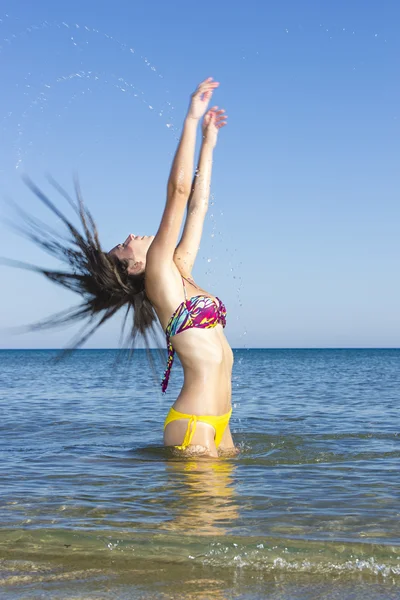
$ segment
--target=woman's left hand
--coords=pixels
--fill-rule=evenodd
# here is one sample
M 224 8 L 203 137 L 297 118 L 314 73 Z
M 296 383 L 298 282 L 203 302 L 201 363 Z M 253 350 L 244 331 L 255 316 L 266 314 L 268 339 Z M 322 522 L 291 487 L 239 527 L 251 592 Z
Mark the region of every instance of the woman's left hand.
M 227 124 L 227 116 L 224 109 L 218 109 L 218 106 L 214 106 L 205 114 L 202 127 L 203 129 L 203 142 L 209 144 L 213 147 L 215 147 L 217 141 L 218 133 L 221 128 Z

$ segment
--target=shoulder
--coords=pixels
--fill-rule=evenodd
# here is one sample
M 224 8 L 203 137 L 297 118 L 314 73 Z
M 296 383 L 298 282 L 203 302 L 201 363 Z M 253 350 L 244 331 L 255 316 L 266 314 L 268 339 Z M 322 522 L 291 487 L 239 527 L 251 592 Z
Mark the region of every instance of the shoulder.
M 173 286 L 177 285 L 182 288 L 182 276 L 190 280 L 191 274 L 185 267 L 179 256 L 175 252 L 172 258 L 166 255 L 154 240 L 147 253 L 145 273 L 146 277 L 146 289 L 148 288 L 150 296 L 157 296 L 169 291 Z
M 190 278 L 191 273 L 187 268 L 179 253 L 178 249 L 176 247 L 172 257 L 168 254 L 164 252 L 162 247 L 157 243 L 157 239 L 155 239 L 148 250 L 146 258 L 146 271 L 157 279 L 163 275 L 170 276 L 172 272 L 176 272 L 185 277 Z
M 155 309 L 162 326 L 165 329 L 166 324 L 177 307 L 184 299 L 182 276 L 176 264 L 172 261 L 162 261 L 157 264 L 152 259 L 149 263 L 146 259 L 145 282 L 145 286 L 146 294 Z

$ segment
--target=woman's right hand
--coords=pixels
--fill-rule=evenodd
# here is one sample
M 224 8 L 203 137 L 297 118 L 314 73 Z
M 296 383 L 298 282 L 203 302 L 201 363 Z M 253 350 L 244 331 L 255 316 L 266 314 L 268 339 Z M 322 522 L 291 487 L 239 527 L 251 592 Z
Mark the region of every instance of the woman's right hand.
M 198 85 L 197 89 L 195 91 L 192 95 L 187 117 L 191 119 L 199 120 L 205 113 L 214 90 L 219 86 L 219 82 L 215 82 L 211 76 Z

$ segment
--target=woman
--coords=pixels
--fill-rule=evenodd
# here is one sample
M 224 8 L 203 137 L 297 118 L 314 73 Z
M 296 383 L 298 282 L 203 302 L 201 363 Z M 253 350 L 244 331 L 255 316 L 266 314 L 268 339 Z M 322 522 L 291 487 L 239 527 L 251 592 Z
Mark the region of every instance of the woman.
M 52 271 L 29 266 L 41 272 L 54 281 L 84 295 L 84 302 L 77 309 L 58 315 L 39 325 L 44 326 L 89 317 L 89 327 L 84 329 L 77 345 L 86 340 L 94 330 L 123 306 L 134 311 L 132 335 L 143 334 L 147 341 L 147 334 L 158 318 L 166 335 L 168 350 L 168 363 L 162 384 L 163 392 L 167 389 L 175 350 L 181 361 L 184 372 L 184 386 L 167 416 L 164 428 L 164 443 L 185 454 L 200 454 L 212 457 L 235 450 L 229 426 L 231 411 L 231 377 L 233 354 L 223 332 L 226 312 L 223 303 L 217 298 L 198 287 L 192 278 L 192 270 L 198 251 L 208 205 L 213 153 L 220 128 L 227 124 L 224 111 L 215 106 L 206 113 L 212 94 L 219 84 L 209 77 L 198 86 L 192 97 L 168 180 L 167 199 L 160 226 L 155 237 L 129 235 L 127 239 L 107 253 L 102 251 L 93 219 L 84 206 L 77 187 L 78 210 L 84 230 L 83 236 L 32 183 L 28 183 L 41 200 L 63 220 L 71 234 L 70 246 L 66 247 L 49 229 L 28 217 L 28 236 L 52 254 L 62 258 L 72 267 L 72 271 Z M 196 134 L 199 121 L 203 116 L 203 137 L 197 170 L 192 183 Z M 180 241 L 178 240 L 186 209 L 186 217 Z

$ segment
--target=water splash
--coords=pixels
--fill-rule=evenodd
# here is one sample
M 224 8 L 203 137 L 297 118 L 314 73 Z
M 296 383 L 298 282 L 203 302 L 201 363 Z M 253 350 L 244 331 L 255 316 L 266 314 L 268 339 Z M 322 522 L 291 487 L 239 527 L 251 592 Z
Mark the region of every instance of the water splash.
M 41 88 L 34 98 L 29 101 L 28 105 L 17 118 L 14 146 L 16 157 L 15 168 L 19 169 L 27 152 L 32 146 L 32 142 L 26 142 L 24 152 L 22 140 L 26 127 L 27 118 L 32 113 L 34 108 L 43 112 L 49 105 L 49 98 L 47 94 L 56 84 L 78 78 L 95 81 L 101 79 L 104 84 L 113 86 L 123 93 L 131 92 L 132 97 L 139 99 L 143 103 L 160 118 L 164 120 L 165 125 L 177 139 L 178 134 L 174 125 L 173 104 L 167 99 L 163 100 L 159 109 L 155 111 L 155 102 L 147 99 L 143 91 L 122 77 L 118 77 L 113 74 L 95 73 L 93 69 L 77 69 L 76 72 L 51 79 L 42 83 Z M 18 32 L 14 33 L 3 39 L 0 45 L 0 53 L 9 52 L 11 46 L 23 38 L 40 34 L 47 30 L 57 30 L 66 34 L 61 38 L 63 42 L 73 46 L 79 53 L 80 62 L 85 49 L 89 47 L 93 40 L 104 40 L 113 45 L 134 60 L 138 60 L 158 78 L 163 81 L 164 76 L 147 56 L 141 54 L 129 44 L 122 42 L 115 37 L 96 28 L 71 22 L 50 22 L 45 20 L 39 23 L 25 27 Z M 32 92 L 32 71 L 25 78 L 22 96 L 29 98 L 29 92 Z M 67 103 L 67 107 L 80 96 L 93 91 L 87 88 L 73 94 Z M 16 114 L 11 110 L 2 118 L 3 130 Z M 7 14 L 0 21 L 1 25 L 9 15 Z M 164 95 L 168 95 L 170 90 L 164 89 Z

